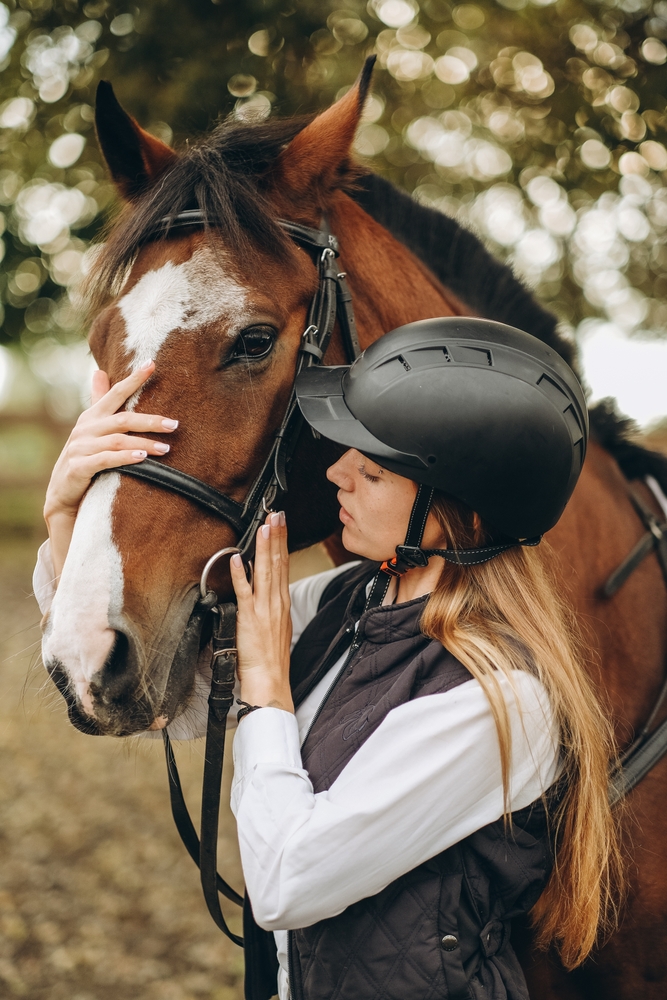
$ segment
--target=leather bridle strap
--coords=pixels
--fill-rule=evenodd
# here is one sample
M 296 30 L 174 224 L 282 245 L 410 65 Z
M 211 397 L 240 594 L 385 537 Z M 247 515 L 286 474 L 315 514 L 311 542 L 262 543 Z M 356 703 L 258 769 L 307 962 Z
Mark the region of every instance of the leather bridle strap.
M 226 722 L 232 704 L 236 669 L 235 629 L 236 625 L 236 606 L 230 603 L 218 606 L 216 594 L 209 591 L 203 594 L 195 608 L 213 609 L 214 623 L 212 639 L 212 679 L 207 726 L 200 834 L 199 839 L 187 809 L 170 739 L 166 728 L 163 734 L 168 773 L 172 814 L 183 843 L 200 870 L 201 884 L 209 912 L 220 930 L 237 945 L 243 946 L 243 939 L 228 928 L 220 906 L 219 893 L 241 906 L 244 899 L 217 873 L 217 843 Z M 238 548 L 247 557 L 253 549 L 256 531 L 278 492 L 287 490 L 286 470 L 303 424 L 293 387 L 286 410 L 269 453 L 243 504 L 190 475 L 151 459 L 136 465 L 119 467 L 118 471 L 178 493 L 228 521 L 240 537 Z M 307 327 L 303 334 L 296 375 L 303 367 L 321 363 L 328 347 L 337 317 L 350 362 L 360 353 L 350 294 L 344 279 L 335 266 L 338 244 L 326 227 L 316 230 L 294 223 L 278 222 L 296 243 L 316 256 L 319 280 L 317 292 L 310 307 Z M 204 225 L 202 212 L 192 210 L 163 221 L 166 227 Z
M 602 588 L 602 596 L 609 598 L 615 594 L 632 573 L 651 552 L 655 551 L 665 579 L 667 584 L 667 522 L 661 522 L 643 500 L 632 488 L 628 486 L 628 496 L 635 509 L 647 530 L 625 559 L 609 577 Z
M 147 458 L 139 465 L 120 466 L 119 471 L 175 492 L 205 508 L 228 521 L 241 537 L 247 530 L 249 521 L 246 515 L 244 506 L 205 483 L 181 471 L 151 459 Z
M 650 771 L 667 753 L 667 719 L 650 732 L 667 698 L 667 676 L 664 681 L 648 718 L 635 738 L 621 757 L 618 767 L 609 779 L 609 799 L 611 806 L 615 805 L 631 792 Z M 628 484 L 628 495 L 631 502 L 647 530 L 621 564 L 610 576 L 602 587 L 602 595 L 608 598 L 613 596 L 650 553 L 655 551 L 666 583 L 667 579 L 667 522 L 660 521 L 636 491 Z
M 202 888 L 209 912 L 219 929 L 237 945 L 243 946 L 243 939 L 229 929 L 220 906 L 219 892 L 238 905 L 243 906 L 243 898 L 217 873 L 217 844 L 226 722 L 233 700 L 237 654 L 235 646 L 236 606 L 231 603 L 218 605 L 216 595 L 210 590 L 203 601 L 213 605 L 214 623 L 212 638 L 212 679 L 207 726 L 201 812 L 201 842 L 198 837 L 186 806 L 171 743 L 166 728 L 163 735 L 168 771 L 172 812 L 177 829 L 188 852 L 199 868 Z

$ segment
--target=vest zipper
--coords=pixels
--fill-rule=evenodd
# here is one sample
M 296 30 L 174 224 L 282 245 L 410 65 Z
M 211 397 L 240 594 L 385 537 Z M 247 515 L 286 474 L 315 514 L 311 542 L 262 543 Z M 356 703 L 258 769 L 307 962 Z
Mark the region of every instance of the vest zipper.
M 361 645 L 355 636 L 348 650 L 348 654 L 331 684 L 324 696 L 311 720 L 310 724 L 301 743 L 301 747 L 303 747 L 331 694 L 349 663 L 351 658 Z M 344 634 L 345 636 L 354 630 L 354 626 L 350 626 Z M 340 642 L 330 658 L 335 662 L 334 654 L 339 650 Z

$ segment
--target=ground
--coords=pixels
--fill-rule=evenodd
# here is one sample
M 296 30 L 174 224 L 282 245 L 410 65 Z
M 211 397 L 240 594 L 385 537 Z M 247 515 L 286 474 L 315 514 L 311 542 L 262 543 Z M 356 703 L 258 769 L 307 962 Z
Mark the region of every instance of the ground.
M 26 997 L 30 1000 L 235 1000 L 242 997 L 243 962 L 240 950 L 221 935 L 206 912 L 196 868 L 181 845 L 171 819 L 161 741 L 119 740 L 82 736 L 69 725 L 62 701 L 44 675 L 39 656 L 39 613 L 31 592 L 30 580 L 37 542 L 33 534 L 15 534 L 0 545 L 0 858 L 0 998 Z M 179 744 L 177 755 L 187 799 L 197 814 L 203 743 Z M 242 886 L 233 818 L 227 807 L 222 814 L 219 852 L 221 872 L 238 889 Z M 327 565 L 321 552 L 300 555 L 294 573 L 299 576 Z M 241 931 L 237 908 L 225 901 L 223 906 L 233 930 Z M 228 801 L 229 771 L 227 767 L 222 799 Z

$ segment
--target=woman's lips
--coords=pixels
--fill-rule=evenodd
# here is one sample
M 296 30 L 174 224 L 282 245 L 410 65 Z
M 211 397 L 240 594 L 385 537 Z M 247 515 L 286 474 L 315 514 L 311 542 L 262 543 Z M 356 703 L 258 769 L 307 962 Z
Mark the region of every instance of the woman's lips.
M 339 517 L 342 522 L 346 524 L 353 522 L 353 518 L 345 508 L 341 505 L 339 513 Z

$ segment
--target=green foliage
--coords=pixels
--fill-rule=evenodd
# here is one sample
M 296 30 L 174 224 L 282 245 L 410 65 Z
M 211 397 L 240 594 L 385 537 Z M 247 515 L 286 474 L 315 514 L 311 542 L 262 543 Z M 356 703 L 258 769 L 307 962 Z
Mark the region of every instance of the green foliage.
M 625 331 L 661 332 L 666 322 L 667 256 L 662 237 L 667 227 L 666 150 L 667 1 L 627 0 L 602 4 L 577 0 L 486 0 L 456 4 L 441 0 L 248 0 L 145 0 L 140 8 L 103 0 L 7 0 L 0 7 L 0 175 L 6 253 L 0 289 L 6 312 L 2 338 L 32 349 L 47 337 L 64 343 L 82 336 L 76 309 L 76 285 L 87 248 L 106 221 L 116 201 L 94 139 L 92 107 L 97 80 L 110 78 L 122 103 L 145 128 L 169 142 L 195 141 L 220 115 L 259 116 L 311 111 L 326 107 L 352 83 L 366 55 L 378 53 L 374 92 L 357 139 L 357 153 L 416 197 L 471 224 L 572 328 L 602 315 Z

